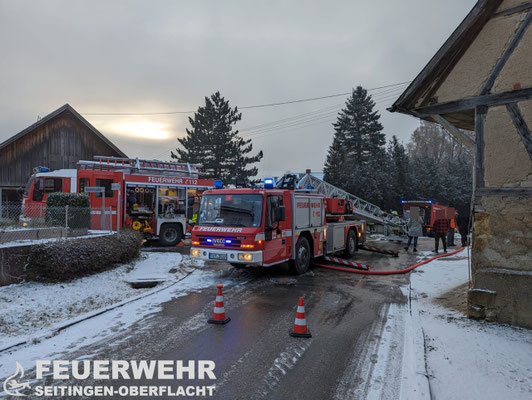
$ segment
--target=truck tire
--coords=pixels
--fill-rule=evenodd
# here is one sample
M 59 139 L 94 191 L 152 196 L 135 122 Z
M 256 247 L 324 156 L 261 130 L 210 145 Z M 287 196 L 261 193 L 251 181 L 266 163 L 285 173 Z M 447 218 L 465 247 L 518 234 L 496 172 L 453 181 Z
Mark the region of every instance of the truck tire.
M 290 260 L 289 263 L 290 271 L 294 274 L 298 275 L 303 274 L 307 272 L 309 268 L 311 256 L 310 250 L 310 246 L 308 241 L 305 237 L 301 236 L 297 242 L 295 250 L 295 260 Z
M 357 238 L 354 230 L 350 229 L 347 236 L 346 245 L 344 252 L 345 259 L 346 258 L 350 258 L 354 257 L 356 251 L 357 245 Z
M 181 241 L 182 237 L 182 230 L 180 224 L 163 224 L 160 231 L 159 236 L 159 243 L 163 246 L 175 246 Z

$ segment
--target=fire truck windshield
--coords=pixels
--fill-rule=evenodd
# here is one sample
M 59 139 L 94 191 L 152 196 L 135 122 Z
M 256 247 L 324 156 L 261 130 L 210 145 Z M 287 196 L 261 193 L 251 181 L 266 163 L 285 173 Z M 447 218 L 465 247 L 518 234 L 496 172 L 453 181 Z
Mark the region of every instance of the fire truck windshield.
M 261 225 L 263 201 L 263 196 L 258 194 L 209 194 L 202 197 L 198 223 L 200 225 L 238 226 L 241 227 L 258 227 Z

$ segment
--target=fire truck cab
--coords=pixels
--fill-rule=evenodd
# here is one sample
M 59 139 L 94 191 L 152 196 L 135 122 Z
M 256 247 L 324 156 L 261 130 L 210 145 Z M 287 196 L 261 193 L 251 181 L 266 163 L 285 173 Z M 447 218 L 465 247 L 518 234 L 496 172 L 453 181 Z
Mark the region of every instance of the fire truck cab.
M 343 251 L 347 257 L 352 257 L 357 249 L 357 245 L 365 240 L 365 223 L 360 221 L 346 221 L 337 214 L 329 220 L 327 213 L 327 199 L 322 195 L 308 191 L 301 191 L 275 188 L 265 184 L 265 189 L 222 189 L 205 191 L 202 198 L 198 221 L 192 232 L 191 256 L 205 260 L 226 261 L 235 267 L 256 266 L 268 267 L 288 261 L 291 271 L 298 274 L 306 273 L 312 259 L 328 254 Z

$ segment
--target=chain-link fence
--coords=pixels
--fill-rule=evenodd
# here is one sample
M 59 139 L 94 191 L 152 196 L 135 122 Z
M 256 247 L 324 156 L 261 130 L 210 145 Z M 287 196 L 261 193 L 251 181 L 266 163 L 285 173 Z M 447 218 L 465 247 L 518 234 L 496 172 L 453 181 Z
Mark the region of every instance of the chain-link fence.
M 77 236 L 98 233 L 102 231 L 109 232 L 116 227 L 116 214 L 109 206 L 104 211 L 100 208 L 76 207 L 70 206 L 52 207 L 45 204 L 26 204 L 23 208 L 20 202 L 1 202 L 0 207 L 0 244 L 10 242 L 46 239 Z

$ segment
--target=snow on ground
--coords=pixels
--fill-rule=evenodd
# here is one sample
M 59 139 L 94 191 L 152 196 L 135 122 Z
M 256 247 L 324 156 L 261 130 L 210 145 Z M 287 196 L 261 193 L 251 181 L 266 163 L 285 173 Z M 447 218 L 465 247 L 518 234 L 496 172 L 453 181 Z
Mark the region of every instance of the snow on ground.
M 8 241 L 10 242 L 0 243 L 0 248 L 16 247 L 34 245 L 47 243 L 60 240 L 70 240 L 86 238 L 91 238 L 103 236 L 113 235 L 117 232 L 109 231 L 89 230 L 87 235 L 76 236 L 68 237 L 58 237 L 42 239 L 35 239 Z
M 50 284 L 33 282 L 27 282 L 0 287 L 0 350 L 15 342 L 20 342 L 23 337 L 34 336 L 44 329 L 50 329 L 80 315 L 112 305 L 134 296 L 138 296 L 142 294 L 158 288 L 148 289 L 133 289 L 127 282 L 151 278 L 167 282 L 162 285 L 179 280 L 194 269 L 198 261 L 174 252 L 167 253 L 143 253 L 137 261 L 130 264 L 126 264 L 110 270 L 68 282 Z
M 95 343 L 127 330 L 131 325 L 151 314 L 160 311 L 163 303 L 201 289 L 212 286 L 217 276 L 215 272 L 200 268 L 203 262 L 175 253 L 147 253 L 137 263 L 121 266 L 113 270 L 67 283 L 46 285 L 35 283 L 18 284 L 0 288 L 0 307 L 5 307 L 4 319 L 8 317 L 7 325 L 19 326 L 19 331 L 10 331 L 10 336 L 0 339 L 0 378 L 10 375 L 17 360 L 26 370 L 34 367 L 36 359 L 57 359 L 66 352 L 70 352 Z M 152 276 L 165 277 L 169 280 L 151 289 L 134 290 L 123 281 L 131 278 Z M 29 339 L 27 343 L 5 351 L 1 350 L 24 339 Z M 55 328 L 79 321 L 79 322 L 60 332 L 54 332 Z M 49 322 L 43 322 L 40 317 L 44 312 Z M 69 312 L 68 305 L 79 312 Z M 99 313 L 96 318 L 84 319 Z M 167 272 L 175 268 L 178 272 Z M 6 323 L 0 323 L 3 330 Z M 34 325 L 28 321 L 34 321 Z
M 430 389 L 433 398 L 451 399 L 532 399 L 532 331 L 506 325 L 468 319 L 463 313 L 446 308 L 435 301 L 440 300 L 443 295 L 458 286 L 468 282 L 468 266 L 467 251 L 463 251 L 455 255 L 433 261 L 419 268 L 411 277 L 411 287 L 417 294 L 421 325 L 425 339 L 426 359 Z

